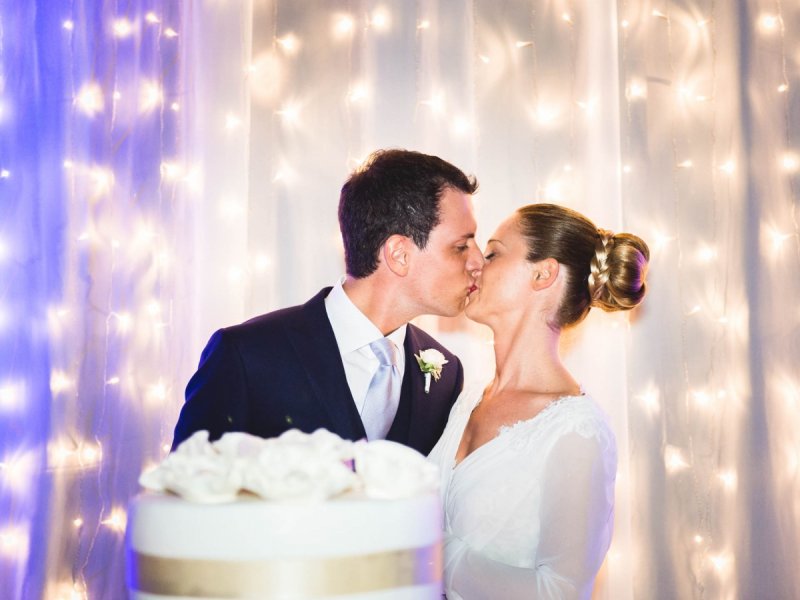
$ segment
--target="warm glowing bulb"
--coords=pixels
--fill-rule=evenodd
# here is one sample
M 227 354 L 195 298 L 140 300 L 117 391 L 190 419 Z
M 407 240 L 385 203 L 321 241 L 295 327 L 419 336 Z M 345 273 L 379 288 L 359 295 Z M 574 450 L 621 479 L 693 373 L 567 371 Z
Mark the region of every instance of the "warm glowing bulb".
M 112 313 L 112 316 L 116 317 L 117 323 L 117 330 L 122 333 L 126 333 L 131 330 L 132 322 L 132 318 L 130 314 L 126 312 L 121 313 Z
M 532 41 L 517 41 L 515 44 L 516 48 L 521 48 L 530 47 L 534 46 Z
M 160 23 L 160 20 L 157 15 L 153 12 L 148 12 L 145 17 L 146 22 L 150 23 L 151 24 L 156 24 Z
M 730 556 L 724 553 L 720 553 L 709 557 L 709 559 L 713 567 L 717 572 L 719 574 L 724 574 L 728 569 L 731 566 L 732 560 Z
M 51 372 L 50 383 L 50 389 L 53 394 L 57 394 L 66 390 L 71 386 L 71 380 L 67 377 L 66 373 L 60 370 L 54 370 Z
M 700 28 L 705 28 L 706 26 L 710 21 L 709 19 L 701 19 L 696 22 L 697 27 Z
M 726 162 L 719 166 L 719 169 L 729 174 L 732 174 L 735 170 L 735 163 L 731 160 L 726 161 Z
M 784 171 L 793 173 L 797 171 L 800 166 L 800 159 L 797 154 L 789 152 L 790 153 L 785 153 L 781 159 L 781 165 Z
M 535 110 L 534 117 L 536 121 L 540 126 L 547 127 L 556 124 L 560 113 L 559 109 L 556 106 L 540 104 Z
M 687 159 L 677 164 L 678 168 L 690 168 L 694 165 L 693 164 L 692 160 Z
M 567 12 L 563 12 L 561 17 L 563 21 L 569 23 L 569 24 L 573 24 L 572 16 Z
M 126 520 L 126 514 L 121 508 L 113 509 L 109 517 L 101 522 L 103 524 L 116 531 L 121 532 L 125 530 Z
M 668 18 L 666 14 L 658 10 L 653 10 L 652 12 L 652 16 L 659 18 L 666 19 Z
M 163 99 L 163 92 L 160 86 L 155 82 L 145 82 L 140 89 L 140 111 L 145 112 L 151 110 L 162 103 Z
M 298 105 L 294 104 L 289 104 L 283 106 L 280 111 L 276 111 L 276 114 L 280 115 L 284 123 L 289 124 L 295 124 L 299 122 L 299 118 L 300 110 Z
M 107 380 L 106 383 L 110 385 L 115 385 L 119 384 L 120 380 L 121 379 L 117 376 L 113 376 Z
M 647 412 L 651 414 L 657 414 L 660 410 L 659 390 L 652 388 L 639 395 L 639 398 Z
M 114 173 L 108 169 L 99 167 L 93 167 L 90 171 L 90 177 L 93 184 L 95 197 L 107 194 L 111 191 L 114 181 Z
M 299 47 L 299 40 L 293 33 L 289 33 L 284 36 L 276 39 L 276 40 L 279 45 L 287 54 L 292 55 L 298 51 Z
M 232 113 L 228 113 L 225 118 L 225 129 L 228 131 L 233 131 L 237 129 L 241 126 L 242 122 L 241 118 L 236 115 Z
M 81 87 L 75 99 L 75 103 L 79 110 L 90 116 L 91 116 L 103 109 L 104 103 L 103 94 L 101 89 L 96 83 L 88 83 Z
M 171 162 L 165 162 L 167 161 L 161 163 L 160 171 L 163 178 L 167 180 L 173 180 L 177 179 L 182 176 L 184 170 L 182 166 L 178 164 Z
M 761 30 L 766 33 L 771 33 L 777 30 L 780 24 L 780 19 L 778 16 L 770 14 L 762 14 L 759 18 L 758 23 Z
M 333 29 L 335 36 L 340 38 L 351 34 L 355 27 L 355 23 L 352 17 L 348 15 L 340 15 L 335 17 Z
M 71 20 L 66 20 L 62 22 L 62 27 L 66 30 L 71 32 L 74 28 L 74 22 Z
M 79 528 L 82 526 L 84 522 L 82 518 L 78 517 L 74 519 L 73 519 L 72 523 L 75 528 Z
M 632 166 L 625 164 L 622 169 L 623 173 L 624 173 L 628 174 L 632 172 Z
M 735 471 L 731 469 L 725 470 L 719 472 L 717 476 L 726 490 L 732 491 L 736 488 L 737 480 L 737 475 Z
M 164 32 L 164 35 L 169 38 L 173 38 L 178 36 L 178 34 L 175 30 L 171 28 L 167 28 Z
M 620 24 L 622 28 L 628 28 L 630 24 L 628 20 L 622 20 Z
M 697 261 L 703 264 L 707 264 L 713 261 L 717 258 L 718 254 L 716 248 L 702 242 L 698 247 L 696 254 Z
M 689 467 L 689 465 L 686 461 L 680 449 L 676 447 L 667 445 L 665 449 L 664 456 L 665 465 L 668 472 L 672 473 Z
M 691 393 L 693 399 L 696 406 L 701 409 L 707 409 L 712 406 L 713 397 L 705 391 L 699 390 L 701 391 L 695 391 Z
M 125 38 L 130 36 L 133 32 L 133 25 L 129 20 L 124 18 L 120 18 L 115 20 L 113 24 L 113 31 L 115 36 L 119 38 Z
M 272 265 L 272 261 L 268 255 L 262 254 L 257 254 L 253 261 L 254 270 L 257 272 L 262 273 L 268 269 Z
M 96 447 L 89 445 L 83 446 L 79 451 L 79 461 L 82 466 L 89 466 L 97 464 L 100 460 L 102 456 L 102 452 L 99 443 Z
M 647 94 L 647 90 L 645 85 L 639 81 L 633 81 L 629 84 L 628 91 L 628 97 L 631 99 L 638 99 L 645 98 Z
M 424 100 L 419 103 L 429 106 L 434 113 L 438 114 L 442 114 L 445 109 L 445 99 L 443 93 L 437 93 L 428 100 Z
M 180 109 L 180 105 L 178 102 L 174 102 L 170 105 L 170 109 L 175 112 L 178 112 Z
M 490 59 L 488 56 L 484 55 L 479 55 L 479 59 L 485 64 L 489 64 L 490 63 Z
M 419 24 L 417 28 L 420 29 L 429 29 L 430 27 L 430 21 L 428 20 L 422 20 Z
M 366 85 L 362 83 L 357 83 L 352 86 L 348 94 L 348 100 L 351 102 L 356 103 L 366 99 L 369 94 L 368 89 Z
M 693 539 L 693 541 L 697 544 L 701 544 L 704 540 L 703 536 L 696 534 Z
M 786 92 L 789 88 L 788 84 L 783 83 L 778 86 L 777 89 L 778 92 L 782 93 Z
M 372 16 L 370 22 L 373 27 L 380 31 L 384 31 L 388 29 L 390 25 L 390 17 L 388 12 L 385 8 L 381 7 L 373 11 Z
M 11 174 L 9 170 L 5 169 L 0 169 L 0 179 L 6 179 L 10 178 Z
M 463 116 L 458 116 L 454 118 L 452 126 L 453 133 L 458 136 L 461 136 L 466 134 L 470 131 L 472 126 L 470 120 Z

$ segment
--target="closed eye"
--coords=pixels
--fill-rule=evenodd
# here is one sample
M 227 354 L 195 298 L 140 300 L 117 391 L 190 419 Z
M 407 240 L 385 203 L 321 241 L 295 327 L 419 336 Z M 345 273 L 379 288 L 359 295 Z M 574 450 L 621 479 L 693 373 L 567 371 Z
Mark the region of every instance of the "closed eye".
M 486 261 L 490 261 L 491 260 L 495 257 L 496 253 L 494 252 L 492 252 L 484 256 L 484 258 Z

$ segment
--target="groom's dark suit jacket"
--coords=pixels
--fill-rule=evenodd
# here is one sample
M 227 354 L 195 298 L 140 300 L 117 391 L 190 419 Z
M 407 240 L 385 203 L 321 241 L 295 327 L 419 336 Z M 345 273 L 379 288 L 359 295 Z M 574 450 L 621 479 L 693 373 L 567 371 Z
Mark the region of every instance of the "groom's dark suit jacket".
M 257 317 L 242 324 L 219 330 L 211 338 L 202 354 L 198 370 L 188 383 L 185 402 L 175 429 L 173 448 L 198 430 L 208 430 L 213 441 L 228 431 L 241 431 L 263 437 L 274 437 L 294 427 L 308 433 L 323 427 L 346 439 L 357 440 L 367 436 L 350 391 L 336 340 L 323 301 L 332 288 L 325 288 L 305 304 L 280 310 Z M 405 444 L 427 455 L 443 431 L 450 410 L 463 385 L 463 373 L 460 361 L 421 329 L 409 324 L 405 339 L 405 369 L 397 415 L 386 438 Z M 424 377 L 413 355 L 432 347 L 443 353 L 448 361 L 438 381 L 431 381 L 429 394 L 424 392 Z

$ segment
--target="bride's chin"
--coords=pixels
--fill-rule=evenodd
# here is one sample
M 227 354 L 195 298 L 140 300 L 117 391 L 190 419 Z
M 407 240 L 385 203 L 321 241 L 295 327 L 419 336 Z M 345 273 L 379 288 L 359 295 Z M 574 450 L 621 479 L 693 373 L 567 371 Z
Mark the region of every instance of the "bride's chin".
M 471 300 L 467 305 L 465 309 L 465 316 L 469 319 L 478 323 L 482 323 L 479 306 L 475 306 Z

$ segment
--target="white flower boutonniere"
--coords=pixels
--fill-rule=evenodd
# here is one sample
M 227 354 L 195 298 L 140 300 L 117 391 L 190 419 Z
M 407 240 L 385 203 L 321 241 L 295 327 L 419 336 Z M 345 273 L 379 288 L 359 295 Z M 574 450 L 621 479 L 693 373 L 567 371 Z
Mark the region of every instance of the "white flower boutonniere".
M 430 387 L 431 377 L 432 375 L 434 380 L 438 381 L 441 375 L 442 369 L 444 364 L 448 363 L 443 354 L 435 349 L 428 349 L 420 352 L 420 355 L 414 355 L 425 378 L 425 393 L 429 393 Z

